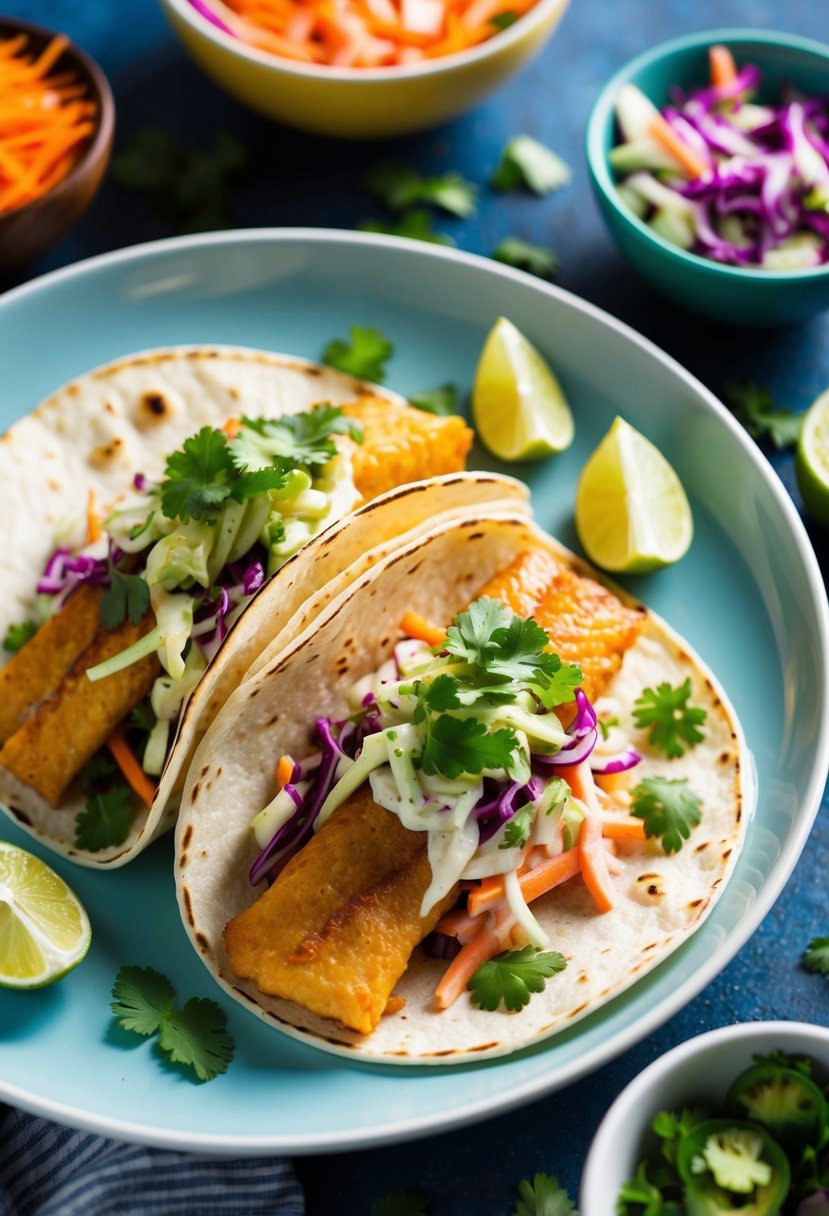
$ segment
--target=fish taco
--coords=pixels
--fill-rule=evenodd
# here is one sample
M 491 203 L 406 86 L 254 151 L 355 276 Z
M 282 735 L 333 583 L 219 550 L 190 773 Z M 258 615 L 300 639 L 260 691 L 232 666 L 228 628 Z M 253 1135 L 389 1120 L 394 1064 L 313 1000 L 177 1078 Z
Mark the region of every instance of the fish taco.
M 460 417 L 434 417 L 410 407 L 402 398 L 343 373 L 296 358 L 239 348 L 203 347 L 153 351 L 111 363 L 65 386 L 10 429 L 0 443 L 0 515 L 13 523 L 0 540 L 5 595 L 0 613 L 0 633 L 11 656 L 0 670 L 0 799 L 13 820 L 55 849 L 86 865 L 121 866 L 174 821 L 182 773 L 205 728 L 254 661 L 266 661 L 355 577 L 388 554 L 404 538 L 463 512 L 481 497 L 526 511 L 527 493 L 519 482 L 487 474 L 461 476 L 472 433 Z
M 676 948 L 707 916 L 733 868 L 753 799 L 744 738 L 723 690 L 686 643 L 653 613 L 611 585 L 521 515 L 483 510 L 475 517 L 446 522 L 403 545 L 340 593 L 302 634 L 234 692 L 205 736 L 187 777 L 176 837 L 178 899 L 186 929 L 208 969 L 235 999 L 276 1027 L 336 1053 L 395 1063 L 449 1063 L 507 1053 L 565 1028 L 626 988 Z

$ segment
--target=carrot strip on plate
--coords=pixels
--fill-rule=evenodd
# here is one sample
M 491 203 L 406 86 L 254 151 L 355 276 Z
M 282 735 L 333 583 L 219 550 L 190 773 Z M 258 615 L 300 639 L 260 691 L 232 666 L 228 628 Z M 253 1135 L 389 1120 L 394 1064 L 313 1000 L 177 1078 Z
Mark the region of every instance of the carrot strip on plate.
M 107 746 L 128 784 L 148 808 L 152 806 L 156 790 L 155 786 L 143 770 L 128 744 L 123 727 L 118 727 L 107 741 Z
M 432 646 L 442 646 L 446 640 L 446 632 L 417 613 L 408 610 L 401 619 L 400 626 L 404 633 L 410 638 L 423 641 Z
M 604 813 L 601 818 L 602 834 L 606 838 L 619 841 L 645 842 L 647 838 L 643 821 L 626 814 L 615 815 Z
M 435 991 L 434 1001 L 437 1008 L 443 1010 L 449 1008 L 465 990 L 469 981 L 479 967 L 504 949 L 499 939 L 485 924 L 478 932 L 461 950 L 450 964 Z

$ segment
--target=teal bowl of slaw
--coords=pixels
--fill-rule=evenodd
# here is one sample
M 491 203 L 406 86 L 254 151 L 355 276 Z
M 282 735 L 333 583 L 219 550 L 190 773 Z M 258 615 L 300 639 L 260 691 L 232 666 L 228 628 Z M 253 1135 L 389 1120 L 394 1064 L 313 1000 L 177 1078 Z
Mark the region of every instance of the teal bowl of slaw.
M 780 101 L 782 87 L 788 84 L 809 97 L 829 95 L 829 45 L 778 32 L 743 29 L 724 29 L 698 32 L 660 44 L 627 63 L 607 83 L 593 104 L 586 128 L 586 154 L 590 179 L 602 216 L 619 249 L 649 284 L 682 306 L 712 319 L 738 325 L 784 325 L 802 321 L 829 307 L 829 261 L 815 267 L 781 270 L 725 264 L 684 250 L 661 237 L 631 211 L 621 197 L 607 155 L 618 140 L 614 107 L 620 88 L 633 83 L 660 109 L 669 101 L 672 88 L 688 89 L 706 84 L 708 77 L 708 49 L 722 43 L 730 49 L 738 66 L 755 63 L 763 76 L 758 100 L 772 103 Z

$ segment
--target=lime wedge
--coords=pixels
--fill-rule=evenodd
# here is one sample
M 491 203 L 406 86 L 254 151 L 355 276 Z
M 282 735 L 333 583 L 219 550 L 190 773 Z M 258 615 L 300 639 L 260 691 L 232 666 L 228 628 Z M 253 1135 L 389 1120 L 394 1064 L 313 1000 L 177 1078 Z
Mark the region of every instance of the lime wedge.
M 694 533 L 690 507 L 682 485 L 672 467 L 652 443 L 622 418 L 618 417 L 584 467 L 577 488 L 575 515 L 576 528 L 585 551 L 596 565 L 613 572 L 643 573 L 674 563 L 687 551 Z
M 796 479 L 806 508 L 815 521 L 829 527 L 829 390 L 825 390 L 812 404 L 806 414 L 796 450 L 795 465 Z
M 87 915 L 78 898 L 55 872 L 38 858 L 11 844 L 0 841 L 0 987 L 33 988 L 49 984 L 62 977 L 82 960 L 90 944 L 91 930 Z
M 509 320 L 501 316 L 492 329 L 485 342 L 476 371 L 472 396 L 473 419 L 481 440 L 494 455 L 505 461 L 530 460 L 560 452 L 570 445 L 574 432 L 573 418 L 560 386 L 549 366 L 539 352 Z

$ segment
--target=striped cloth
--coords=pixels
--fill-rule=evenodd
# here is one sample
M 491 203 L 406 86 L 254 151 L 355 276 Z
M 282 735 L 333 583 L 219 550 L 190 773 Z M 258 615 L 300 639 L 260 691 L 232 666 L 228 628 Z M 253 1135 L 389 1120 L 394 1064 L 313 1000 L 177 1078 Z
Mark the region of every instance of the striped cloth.
M 92 1134 L 72 1130 L 0 1104 L 0 1216 L 303 1216 L 305 1209 L 301 1188 L 288 1162 L 269 1158 L 215 1159 L 115 1142 Z

